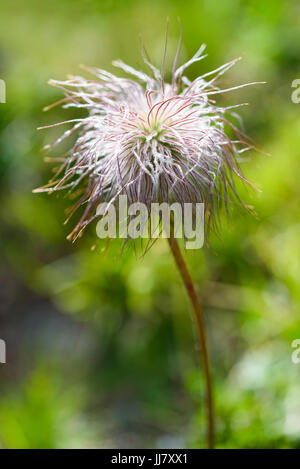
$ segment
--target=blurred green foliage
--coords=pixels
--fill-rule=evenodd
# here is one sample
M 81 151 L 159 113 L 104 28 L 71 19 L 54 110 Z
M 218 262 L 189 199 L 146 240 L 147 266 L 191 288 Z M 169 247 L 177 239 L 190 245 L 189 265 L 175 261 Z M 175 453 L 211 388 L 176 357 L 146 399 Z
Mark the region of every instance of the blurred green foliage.
M 0 104 L 0 192 L 1 288 L 0 337 L 7 341 L 8 364 L 0 366 L 0 448 L 121 447 L 202 447 L 204 443 L 203 379 L 199 367 L 188 302 L 165 241 L 161 239 L 143 259 L 128 250 L 120 257 L 117 241 L 106 253 L 101 243 L 92 251 L 95 240 L 94 225 L 77 244 L 71 244 L 64 239 L 72 227 L 63 225 L 67 199 L 45 195 L 32 195 L 32 189 L 47 182 L 52 167 L 44 164 L 40 148 L 54 139 L 56 130 L 36 132 L 36 127 L 65 119 L 69 112 L 57 108 L 44 114 L 42 108 L 60 96 L 46 84 L 49 78 L 64 79 L 66 75 L 79 73 L 80 63 L 112 70 L 111 61 L 117 57 L 134 66 L 141 66 L 139 33 L 156 65 L 161 62 L 166 20 L 169 16 L 169 65 L 176 49 L 179 32 L 177 17 L 181 19 L 184 33 L 181 61 L 191 56 L 202 42 L 207 43 L 209 56 L 206 60 L 192 66 L 188 73 L 191 78 L 242 54 L 243 60 L 223 79 L 222 86 L 265 80 L 267 84 L 226 95 L 220 102 L 234 104 L 246 101 L 251 105 L 241 112 L 247 132 L 270 156 L 253 153 L 243 166 L 245 174 L 262 192 L 243 191 L 244 200 L 255 207 L 257 217 L 252 217 L 235 207 L 229 220 L 224 220 L 222 240 L 211 239 L 212 247 L 186 253 L 205 309 L 214 377 L 217 420 L 217 446 L 221 448 L 300 448 L 300 367 L 291 362 L 291 342 L 300 336 L 299 316 L 300 240 L 299 198 L 300 154 L 299 107 L 291 101 L 291 82 L 300 76 L 300 3 L 296 0 L 223 0 L 83 0 L 42 2 L 17 0 L 1 6 L 0 53 L 0 77 L 7 82 L 7 104 Z

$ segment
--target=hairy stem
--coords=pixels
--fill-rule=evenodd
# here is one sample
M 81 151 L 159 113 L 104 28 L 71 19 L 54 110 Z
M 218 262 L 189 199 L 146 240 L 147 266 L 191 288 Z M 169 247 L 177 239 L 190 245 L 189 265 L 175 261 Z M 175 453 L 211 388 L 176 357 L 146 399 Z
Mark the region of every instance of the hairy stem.
M 172 235 L 168 240 L 174 258 L 192 305 L 197 328 L 197 334 L 200 346 L 200 357 L 204 372 L 206 391 L 206 403 L 208 423 L 207 428 L 207 445 L 211 450 L 214 446 L 214 421 L 213 398 L 213 391 L 211 374 L 210 369 L 204 320 L 203 311 L 198 298 L 195 287 L 185 261 L 183 257 L 178 243 Z

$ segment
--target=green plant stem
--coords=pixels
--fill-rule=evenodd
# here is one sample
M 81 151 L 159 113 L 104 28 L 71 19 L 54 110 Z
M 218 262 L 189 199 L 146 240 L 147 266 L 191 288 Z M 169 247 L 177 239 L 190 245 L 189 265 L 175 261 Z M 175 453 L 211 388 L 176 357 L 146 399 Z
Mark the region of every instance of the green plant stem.
M 200 357 L 204 372 L 206 391 L 206 404 L 208 424 L 207 425 L 207 445 L 210 450 L 214 447 L 214 420 L 213 397 L 213 389 L 210 369 L 208 352 L 203 311 L 199 301 L 197 293 L 193 282 L 185 261 L 183 257 L 178 243 L 172 235 L 168 240 L 172 253 L 181 276 L 192 305 L 197 328 L 197 334 L 200 346 Z

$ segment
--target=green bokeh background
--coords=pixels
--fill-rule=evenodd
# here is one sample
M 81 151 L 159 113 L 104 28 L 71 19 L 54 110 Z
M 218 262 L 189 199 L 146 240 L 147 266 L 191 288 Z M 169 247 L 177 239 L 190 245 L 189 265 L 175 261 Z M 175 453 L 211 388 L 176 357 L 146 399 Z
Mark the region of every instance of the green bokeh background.
M 177 16 L 181 19 L 184 32 L 181 62 L 189 58 L 203 42 L 207 44 L 208 57 L 188 70 L 191 79 L 241 55 L 243 59 L 220 83 L 225 87 L 251 81 L 267 81 L 266 85 L 248 88 L 220 97 L 220 104 L 250 103 L 241 113 L 246 130 L 271 157 L 253 152 L 242 167 L 246 175 L 262 192 L 242 191 L 244 200 L 255 207 L 257 216 L 253 217 L 236 208 L 223 226 L 222 240 L 211 239 L 212 247 L 186 253 L 205 311 L 214 379 L 217 421 L 217 448 L 300 448 L 300 366 L 291 362 L 292 341 L 300 338 L 299 313 L 300 291 L 300 221 L 299 217 L 300 171 L 300 106 L 291 101 L 292 81 L 300 77 L 300 3 L 296 0 L 205 0 L 83 0 L 42 2 L 17 0 L 1 4 L 0 53 L 0 75 L 7 85 L 7 104 L 0 104 L 0 231 L 1 253 L 0 278 L 0 337 L 7 342 L 7 365 L 0 365 L 0 448 L 200 448 L 204 446 L 205 412 L 203 405 L 204 383 L 199 363 L 188 301 L 165 240 L 160 240 L 143 259 L 128 250 L 121 258 L 117 242 L 105 253 L 101 243 L 91 252 L 95 239 L 94 225 L 76 245 L 65 240 L 71 226 L 63 226 L 68 201 L 62 197 L 31 194 L 32 189 L 46 183 L 51 173 L 51 165 L 45 165 L 39 148 L 53 140 L 58 130 L 36 131 L 37 126 L 63 120 L 72 113 L 57 108 L 44 114 L 42 108 L 61 96 L 46 83 L 50 78 L 63 79 L 69 74 L 78 74 L 80 63 L 112 70 L 111 61 L 117 57 L 137 67 L 142 67 L 139 38 L 140 33 L 154 62 L 159 65 L 162 55 L 166 18 L 169 17 L 169 66 L 176 50 L 179 31 Z

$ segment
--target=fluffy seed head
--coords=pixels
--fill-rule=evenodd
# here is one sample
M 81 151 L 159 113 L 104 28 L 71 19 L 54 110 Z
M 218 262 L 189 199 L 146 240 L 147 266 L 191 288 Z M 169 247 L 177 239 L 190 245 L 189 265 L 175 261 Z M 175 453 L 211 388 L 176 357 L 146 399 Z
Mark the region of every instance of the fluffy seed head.
M 61 89 L 66 97 L 50 107 L 60 104 L 65 108 L 82 108 L 87 112 L 85 117 L 59 123 L 52 126 L 67 124 L 72 126 L 51 146 L 53 147 L 72 135 L 76 136 L 75 144 L 61 160 L 61 165 L 56 175 L 47 186 L 36 190 L 50 192 L 67 189 L 71 191 L 78 190 L 82 194 L 71 212 L 82 206 L 82 216 L 69 237 L 75 239 L 96 216 L 96 207 L 101 202 L 116 203 L 120 195 L 127 195 L 128 203 L 142 202 L 150 206 L 154 202 L 204 203 L 208 221 L 207 226 L 216 224 L 218 211 L 223 202 L 226 206 L 231 194 L 237 195 L 234 185 L 234 175 L 244 180 L 238 165 L 239 154 L 253 146 L 244 134 L 225 117 L 232 109 L 241 105 L 224 108 L 217 106 L 213 99 L 214 95 L 249 85 L 242 85 L 223 90 L 216 86 L 216 80 L 235 64 L 238 59 L 232 61 L 191 81 L 184 74 L 186 67 L 206 57 L 204 44 L 188 62 L 177 68 L 178 49 L 174 62 L 171 83 L 166 83 L 164 79 L 164 60 L 161 72 L 145 56 L 144 60 L 150 70 L 150 75 L 136 70 L 120 61 L 112 64 L 122 69 L 131 78 L 120 78 L 104 70 L 83 67 L 96 77 L 91 81 L 80 76 L 71 77 L 66 81 L 51 80 L 50 84 Z M 232 137 L 227 135 L 228 128 Z

